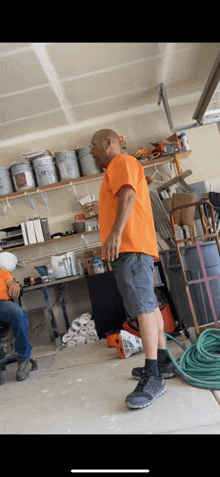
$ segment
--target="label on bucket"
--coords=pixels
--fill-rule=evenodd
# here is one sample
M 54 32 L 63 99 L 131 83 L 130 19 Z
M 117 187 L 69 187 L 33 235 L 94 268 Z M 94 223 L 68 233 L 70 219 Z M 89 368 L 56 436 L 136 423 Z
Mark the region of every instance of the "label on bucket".
M 55 173 L 53 169 L 48 170 L 48 169 L 46 170 L 42 170 L 38 172 L 37 171 L 37 176 L 40 180 L 41 179 L 47 175 L 55 177 Z
M 20 174 L 15 174 L 14 177 L 16 185 L 18 188 L 27 186 L 28 185 L 27 182 L 25 173 L 18 173 Z
M 13 176 L 15 187 L 17 189 L 24 187 L 35 187 L 35 183 L 33 177 L 32 171 L 25 171 L 27 172 L 22 172 Z
M 63 179 L 68 177 L 68 176 L 65 164 L 61 163 L 59 165 L 60 174 Z

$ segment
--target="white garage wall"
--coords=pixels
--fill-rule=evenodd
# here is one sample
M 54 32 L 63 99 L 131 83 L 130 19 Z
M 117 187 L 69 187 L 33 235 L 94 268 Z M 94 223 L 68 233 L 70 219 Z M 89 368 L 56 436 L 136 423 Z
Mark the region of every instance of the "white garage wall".
M 151 104 L 119 113 L 106 115 L 103 123 L 103 117 L 92 120 L 85 120 L 77 124 L 77 127 L 71 126 L 42 131 L 35 134 L 23 136 L 12 140 L 2 141 L 0 151 L 0 166 L 8 166 L 13 162 L 22 160 L 21 153 L 44 149 L 48 149 L 54 152 L 64 149 L 71 149 L 74 145 L 89 146 L 91 138 L 95 131 L 102 128 L 112 128 L 121 135 L 125 136 L 128 154 L 132 154 L 141 146 L 150 146 L 150 142 L 163 141 L 171 135 L 163 108 Z M 186 180 L 189 184 L 205 180 L 213 180 L 220 177 L 220 163 L 219 159 L 220 137 L 217 124 L 195 128 L 186 131 L 191 151 L 189 158 L 181 161 L 182 170 L 192 169 L 193 175 Z M 69 188 L 47 193 L 49 211 L 47 212 L 40 197 L 36 197 L 35 201 L 38 214 L 48 218 L 51 233 L 64 232 L 71 229 L 71 217 L 80 212 L 80 208 L 74 199 L 73 191 Z M 16 255 L 20 261 L 40 256 L 79 247 L 83 245 L 81 238 L 74 238 L 67 241 L 62 241 L 52 244 L 39 245 L 35 248 L 16 250 Z M 34 217 L 27 198 L 10 201 L 14 215 L 10 213 L 6 221 L 0 210 L 0 228 L 15 225 Z M 194 107 L 194 103 L 190 105 L 172 106 L 171 110 L 174 126 L 190 123 Z M 73 306 L 70 298 L 71 294 L 68 284 L 68 294 L 67 305 L 72 319 L 90 308 L 88 292 L 85 284 L 82 303 Z M 93 193 L 98 201 L 101 180 L 77 186 L 77 191 L 80 197 Z M 22 269 L 17 269 L 15 275 L 18 280 L 22 280 L 26 276 L 38 276 L 33 263 L 29 263 Z M 65 332 L 65 325 L 58 306 L 57 317 L 60 332 Z M 90 239 L 92 243 L 96 243 L 100 240 L 98 231 Z M 76 289 L 77 285 L 72 282 L 72 297 L 76 296 Z M 45 264 L 49 265 L 49 261 L 44 259 L 35 263 L 35 265 Z M 168 168 L 164 167 L 164 179 L 168 181 Z M 151 169 L 146 171 L 146 175 L 150 175 L 155 171 Z M 79 257 L 83 258 L 83 253 L 78 253 Z

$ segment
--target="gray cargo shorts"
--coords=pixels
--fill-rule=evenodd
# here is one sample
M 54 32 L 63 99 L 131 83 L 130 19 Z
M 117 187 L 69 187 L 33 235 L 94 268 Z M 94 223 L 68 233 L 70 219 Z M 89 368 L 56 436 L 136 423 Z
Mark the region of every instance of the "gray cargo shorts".
M 153 274 L 154 268 L 154 257 L 144 253 L 124 252 L 125 253 L 120 253 L 118 259 L 111 262 L 113 274 L 116 280 L 118 288 L 123 300 L 125 308 L 130 318 L 135 319 L 140 314 L 154 311 L 158 306 L 157 298 L 154 292 Z

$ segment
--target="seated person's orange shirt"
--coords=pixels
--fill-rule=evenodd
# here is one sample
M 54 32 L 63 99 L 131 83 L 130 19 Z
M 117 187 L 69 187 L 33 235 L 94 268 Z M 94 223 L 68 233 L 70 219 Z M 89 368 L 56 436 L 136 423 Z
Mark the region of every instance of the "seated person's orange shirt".
M 4 270 L 0 270 L 0 300 L 10 300 L 10 298 L 8 294 L 8 287 L 6 283 L 6 279 L 7 280 L 15 278 L 11 275 L 11 273 L 3 269 Z
M 120 188 L 124 185 L 129 185 L 136 191 L 136 198 L 133 205 L 131 213 L 122 233 L 119 253 L 126 252 L 135 252 L 144 253 L 153 256 L 156 261 L 158 258 L 158 248 L 150 197 L 147 183 L 143 168 L 139 162 L 135 157 L 123 154 L 115 157 L 110 163 L 105 174 L 100 190 L 99 199 L 99 221 L 101 244 L 103 246 L 114 224 L 117 212 L 119 197 L 118 193 Z

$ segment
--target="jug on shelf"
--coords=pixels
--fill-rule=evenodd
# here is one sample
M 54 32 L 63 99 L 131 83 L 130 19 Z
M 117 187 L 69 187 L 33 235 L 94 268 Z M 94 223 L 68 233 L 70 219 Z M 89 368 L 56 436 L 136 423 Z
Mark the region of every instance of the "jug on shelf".
M 51 257 L 51 266 L 53 269 L 54 278 L 57 279 L 68 277 L 73 275 L 77 275 L 76 260 L 75 251 L 71 251 L 63 254 L 63 253 L 55 255 Z

